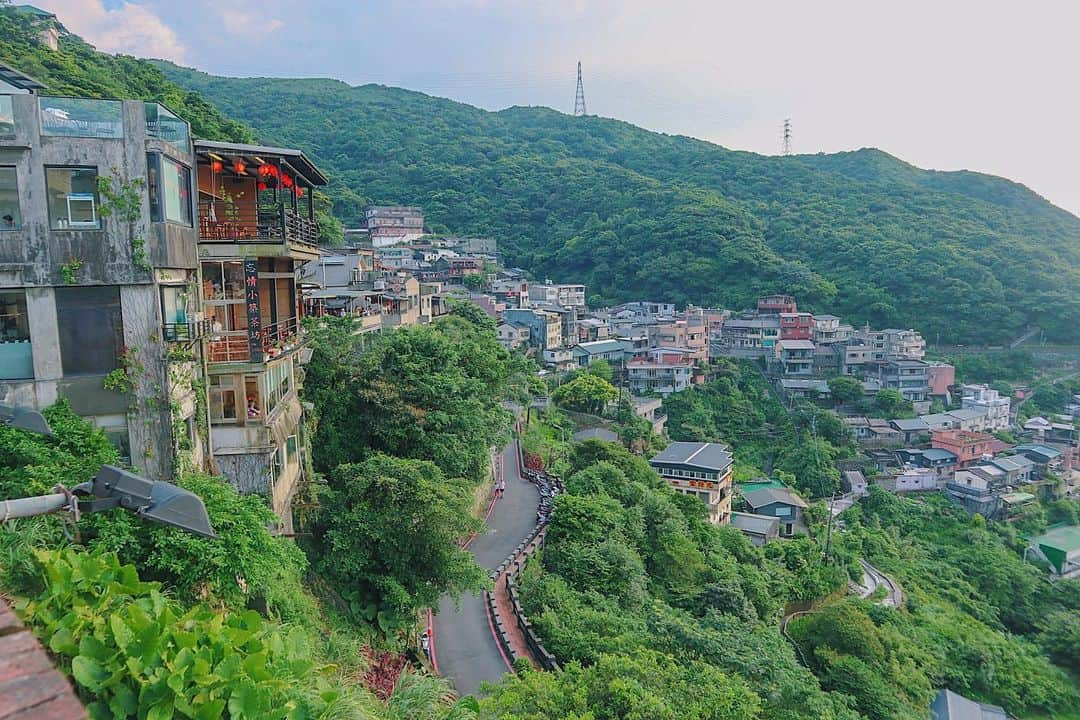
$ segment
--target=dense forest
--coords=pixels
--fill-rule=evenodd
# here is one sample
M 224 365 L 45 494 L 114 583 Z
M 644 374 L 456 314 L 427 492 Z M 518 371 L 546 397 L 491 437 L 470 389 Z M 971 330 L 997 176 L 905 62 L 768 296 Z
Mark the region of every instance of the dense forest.
M 1014 182 L 973 172 L 926 172 L 871 148 L 837 155 L 770 157 L 732 151 L 706 142 L 649 132 L 623 122 L 597 117 L 574 118 L 545 108 L 513 108 L 495 113 L 401 89 L 317 79 L 220 78 L 160 62 L 169 79 L 203 94 L 226 112 L 252 125 L 263 141 L 301 146 L 332 173 L 334 206 L 347 225 L 356 225 L 367 203 L 412 203 L 424 206 L 431 229 L 497 237 L 510 262 L 555 280 L 587 282 L 591 298 L 602 302 L 641 298 L 742 308 L 762 291 L 791 290 L 811 309 L 828 310 L 862 324 L 916 326 L 932 340 L 999 344 L 1036 322 L 1054 339 L 1076 341 L 1080 331 L 1074 320 L 1080 313 L 1080 221 Z

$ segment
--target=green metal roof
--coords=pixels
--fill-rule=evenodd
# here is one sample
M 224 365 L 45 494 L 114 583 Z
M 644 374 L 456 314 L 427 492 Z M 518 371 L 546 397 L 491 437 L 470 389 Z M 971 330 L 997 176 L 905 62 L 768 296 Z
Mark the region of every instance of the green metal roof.
M 1074 552 L 1080 550 L 1080 526 L 1062 526 L 1050 530 L 1043 534 L 1032 538 L 1032 542 L 1039 545 L 1058 548 L 1067 552 Z

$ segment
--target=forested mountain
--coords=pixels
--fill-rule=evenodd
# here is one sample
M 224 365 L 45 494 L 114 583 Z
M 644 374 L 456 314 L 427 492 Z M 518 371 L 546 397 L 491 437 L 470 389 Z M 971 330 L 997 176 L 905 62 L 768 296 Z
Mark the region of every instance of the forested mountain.
M 761 292 L 795 292 L 805 307 L 880 326 L 912 326 L 943 342 L 1001 343 L 1035 322 L 1054 340 L 1080 341 L 1080 220 L 1016 183 L 976 173 L 923 171 L 876 150 L 813 156 L 771 157 L 733 151 L 702 141 L 650 132 L 622 122 L 597 117 L 575 118 L 544 108 L 513 108 L 495 113 L 401 89 L 317 79 L 220 78 L 166 63 L 102 54 L 68 34 L 56 54 L 33 42 L 10 10 L 0 28 L 0 59 L 44 80 L 56 94 L 158 98 L 190 120 L 197 135 L 219 139 L 251 139 L 250 125 L 259 141 L 301 147 L 329 172 L 336 215 L 355 227 L 366 203 L 423 204 L 432 230 L 497 237 L 509 262 L 528 268 L 538 277 L 588 283 L 591 299 L 603 302 L 639 298 L 740 308 Z
M 813 309 L 828 309 L 860 322 L 918 327 L 930 337 L 961 342 L 1001 342 L 1035 322 L 1057 339 L 1080 339 L 1080 221 L 1019 184 L 976 173 L 923 171 L 877 150 L 813 156 L 771 157 L 728 150 L 707 142 L 649 132 L 623 122 L 596 117 L 575 118 L 544 108 L 513 108 L 495 113 L 401 89 L 316 79 L 221 78 L 160 63 L 167 77 L 206 96 L 229 114 L 253 125 L 262 140 L 302 146 L 332 173 L 337 214 L 355 225 L 366 202 L 423 204 L 433 229 L 496 236 L 512 262 L 555 280 L 584 280 L 604 302 L 639 297 L 740 307 L 764 290 L 790 290 Z

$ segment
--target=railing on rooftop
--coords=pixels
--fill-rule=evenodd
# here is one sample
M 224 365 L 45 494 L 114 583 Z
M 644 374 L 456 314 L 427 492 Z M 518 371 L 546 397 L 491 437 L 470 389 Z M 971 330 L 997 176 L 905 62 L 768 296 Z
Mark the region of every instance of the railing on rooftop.
M 163 323 L 163 337 L 166 342 L 192 342 L 200 339 L 204 337 L 209 333 L 210 327 L 210 323 L 206 320 L 186 323 Z
M 83 137 L 123 139 L 123 106 L 121 101 L 84 98 L 73 98 L 41 96 L 39 102 L 42 135 L 51 136 Z
M 282 203 L 261 203 L 255 200 L 224 200 L 203 200 L 199 204 L 200 237 L 205 242 L 288 242 L 318 249 L 318 222 L 304 217 Z
M 146 131 L 149 136 L 158 138 L 185 152 L 190 151 L 190 132 L 188 123 L 157 102 L 145 102 L 144 108 Z
M 0 137 L 10 137 L 14 135 L 15 129 L 13 106 L 11 95 L 0 95 Z

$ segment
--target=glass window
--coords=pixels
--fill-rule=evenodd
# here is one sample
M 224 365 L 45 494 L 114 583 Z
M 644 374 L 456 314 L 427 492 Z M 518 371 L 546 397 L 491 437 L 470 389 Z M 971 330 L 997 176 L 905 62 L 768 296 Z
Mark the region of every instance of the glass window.
M 265 373 L 266 385 L 266 406 L 268 414 L 273 412 L 281 401 L 289 392 L 291 388 L 292 372 L 292 358 L 287 358 L 281 362 L 269 367 Z
M 295 464 L 298 460 L 297 456 L 298 448 L 298 435 L 292 435 L 287 437 L 285 446 L 286 456 L 286 460 L 288 464 Z
M 29 379 L 34 377 L 32 349 L 28 321 L 25 294 L 24 290 L 0 290 L 0 379 L 6 380 L 15 379 Z
M 209 396 L 210 420 L 214 422 L 237 422 L 236 383 L 234 376 L 222 376 L 212 375 L 210 379 L 208 390 Z
M 116 285 L 95 287 L 58 287 L 54 290 L 56 303 L 62 365 L 64 376 L 106 374 L 117 368 L 124 349 L 123 330 L 119 289 Z
M 110 138 L 123 139 L 123 119 L 122 102 L 115 100 L 104 100 L 84 98 L 63 98 L 41 96 L 39 100 L 42 134 L 56 136 Z
M 188 324 L 191 310 L 189 289 L 188 285 L 162 285 L 161 290 L 161 303 L 162 321 L 165 328 L 165 339 L 171 341 L 193 340 Z
M 21 216 L 16 168 L 9 166 L 0 166 L 0 230 L 15 230 L 21 228 Z
M 98 175 L 96 169 L 86 168 L 46 168 L 47 198 L 51 229 L 100 229 L 99 207 L 100 203 L 97 190 Z
M 0 135 L 5 136 L 9 136 L 13 135 L 15 129 L 12 99 L 10 95 L 0 95 Z
M 263 408 L 260 395 L 257 376 L 245 376 L 245 399 L 246 417 L 249 419 L 257 419 L 263 417 Z
M 190 190 L 191 174 L 189 168 L 171 159 L 158 154 L 148 154 L 148 190 L 151 212 L 151 221 L 158 222 L 164 220 L 192 226 L 191 194 Z
M 180 223 L 188 226 L 192 226 L 192 214 L 190 188 L 191 180 L 190 169 L 168 158 L 163 157 L 161 164 L 161 183 L 165 220 Z

